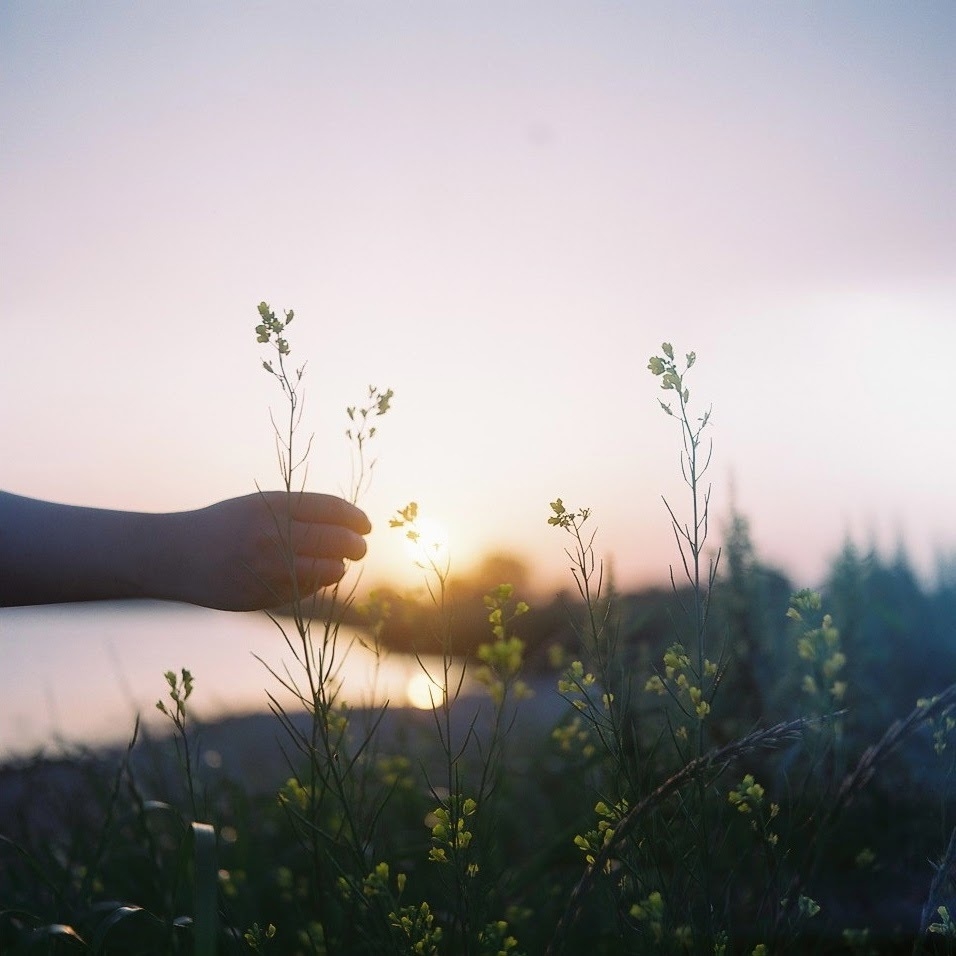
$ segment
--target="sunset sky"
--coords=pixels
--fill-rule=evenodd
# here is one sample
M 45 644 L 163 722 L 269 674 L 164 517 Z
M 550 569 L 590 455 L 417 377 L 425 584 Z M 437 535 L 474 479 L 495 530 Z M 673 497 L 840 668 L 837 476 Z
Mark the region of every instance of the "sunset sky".
M 316 433 L 308 488 L 339 492 L 349 480 L 345 406 L 360 403 L 369 384 L 395 390 L 394 406 L 371 445 L 378 460 L 365 506 L 374 524 L 364 582 L 415 580 L 389 515 L 412 499 L 449 529 L 453 567 L 464 572 L 487 550 L 511 550 L 527 559 L 541 583 L 565 583 L 564 540 L 546 523 L 552 499 L 593 508 L 598 546 L 624 586 L 664 579 L 675 553 L 661 494 L 684 514 L 677 431 L 657 406 L 658 386 L 645 367 L 664 339 L 699 356 L 688 382 L 697 414 L 712 403 L 714 544 L 718 543 L 732 500 L 750 518 L 759 553 L 807 586 L 817 585 L 846 536 L 892 551 L 901 538 L 922 570 L 956 549 L 956 373 L 956 5 L 949 3 L 346 2 L 66 4 L 40 1 L 0 6 L 1 488 L 70 503 L 153 511 L 187 509 L 277 483 L 268 407 L 282 408 L 253 332 L 258 301 L 297 311 L 290 335 L 294 363 L 308 362 L 303 437 Z

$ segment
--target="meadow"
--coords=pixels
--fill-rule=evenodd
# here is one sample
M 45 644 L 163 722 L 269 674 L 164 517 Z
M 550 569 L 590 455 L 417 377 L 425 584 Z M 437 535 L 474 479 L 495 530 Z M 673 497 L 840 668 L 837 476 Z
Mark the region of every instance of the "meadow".
M 126 750 L 6 767 L 0 771 L 0 952 L 403 954 L 490 956 L 652 953 L 764 956 L 779 953 L 946 953 L 956 951 L 956 805 L 953 801 L 956 578 L 943 572 L 932 587 L 918 580 L 902 554 L 889 561 L 846 545 L 820 592 L 800 589 L 759 560 L 741 514 L 717 547 L 710 532 L 710 412 L 690 390 L 697 357 L 664 344 L 648 364 L 648 401 L 659 387 L 661 412 L 673 421 L 686 498 L 667 502 L 676 542 L 670 589 L 619 595 L 604 573 L 591 509 L 554 497 L 548 521 L 572 565 L 569 593 L 546 607 L 532 607 L 510 581 L 489 581 L 480 594 L 457 584 L 440 542 L 430 541 L 413 502 L 397 510 L 390 523 L 417 548 L 426 596 L 420 602 L 381 592 L 359 602 L 347 582 L 299 599 L 275 618 L 287 651 L 287 667 L 274 670 L 268 729 L 233 728 L 229 745 L 245 754 L 242 773 L 223 773 L 223 745 L 190 712 L 203 678 L 185 668 L 158 676 L 158 704 L 170 731 L 161 738 L 133 729 Z M 346 706 L 336 678 L 347 650 L 338 632 L 344 622 L 361 621 L 366 645 L 382 656 L 399 646 L 440 657 L 426 679 L 431 706 L 416 712 Z M 297 494 L 309 445 L 298 439 L 303 373 L 289 367 L 288 323 L 262 303 L 256 333 L 285 404 L 274 420 L 281 476 L 288 495 Z M 364 401 L 347 409 L 347 436 L 355 453 L 350 497 L 359 502 L 370 477 L 374 434 L 392 405 L 392 391 L 370 387 Z M 546 684 L 561 704 L 553 713 L 541 703 Z

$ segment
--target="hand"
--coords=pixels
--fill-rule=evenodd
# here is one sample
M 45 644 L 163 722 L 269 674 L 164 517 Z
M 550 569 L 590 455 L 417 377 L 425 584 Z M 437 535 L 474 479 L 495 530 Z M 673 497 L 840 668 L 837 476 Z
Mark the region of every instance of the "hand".
M 282 491 L 257 493 L 220 502 L 195 511 L 166 516 L 176 521 L 175 544 L 169 551 L 173 566 L 164 561 L 165 572 L 179 579 L 171 594 L 156 594 L 204 606 L 226 610 L 248 610 L 277 607 L 339 581 L 345 571 L 345 560 L 360 560 L 366 553 L 365 535 L 372 529 L 365 513 L 339 497 L 305 492 L 288 495 Z

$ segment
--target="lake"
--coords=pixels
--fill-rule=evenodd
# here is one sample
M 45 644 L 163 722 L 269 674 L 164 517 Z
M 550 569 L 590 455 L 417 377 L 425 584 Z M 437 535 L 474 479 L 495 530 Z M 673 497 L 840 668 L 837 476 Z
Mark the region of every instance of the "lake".
M 276 625 L 264 614 L 223 612 L 170 603 L 133 601 L 0 609 L 0 761 L 46 748 L 55 750 L 60 743 L 107 744 L 126 741 L 138 713 L 152 724 L 163 719 L 154 707 L 157 700 L 167 698 L 166 670 L 189 669 L 196 681 L 190 703 L 196 716 L 207 719 L 267 709 L 267 690 L 282 698 L 279 684 L 256 655 L 281 674 L 286 665 L 298 676 L 297 666 Z M 355 706 L 389 700 L 397 707 L 428 701 L 428 681 L 415 657 L 398 654 L 385 656 L 377 665 L 374 655 L 354 641 L 357 632 L 342 628 L 340 644 L 352 643 L 342 669 L 343 698 Z M 436 658 L 425 658 L 426 665 L 436 674 Z

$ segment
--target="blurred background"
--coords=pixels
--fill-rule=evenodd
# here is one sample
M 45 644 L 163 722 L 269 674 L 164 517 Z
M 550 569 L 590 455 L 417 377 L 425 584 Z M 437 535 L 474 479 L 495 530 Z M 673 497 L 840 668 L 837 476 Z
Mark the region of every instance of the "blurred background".
M 901 556 L 921 589 L 938 587 L 956 541 L 952 490 L 956 267 L 956 10 L 951 3 L 752 4 L 419 2 L 103 5 L 9 2 L 0 7 L 0 219 L 1 485 L 5 490 L 75 504 L 153 511 L 188 509 L 278 483 L 269 410 L 282 404 L 254 336 L 258 301 L 297 312 L 289 334 L 293 364 L 307 363 L 303 436 L 316 435 L 307 486 L 336 493 L 350 481 L 345 406 L 361 404 L 370 384 L 396 392 L 371 447 L 378 462 L 364 504 L 375 526 L 360 586 L 413 587 L 421 578 L 387 519 L 412 499 L 447 531 L 453 569 L 472 575 L 491 554 L 516 556 L 528 570 L 527 587 L 544 600 L 569 583 L 563 539 L 547 523 L 550 500 L 592 507 L 597 546 L 625 592 L 663 583 L 676 556 L 662 493 L 679 509 L 684 499 L 676 424 L 661 413 L 647 362 L 665 340 L 699 357 L 688 381 L 697 414 L 712 406 L 712 544 L 720 544 L 738 513 L 747 518 L 754 552 L 798 586 L 822 586 L 848 541 L 892 566 Z M 115 712 L 149 706 L 163 692 L 162 669 L 191 666 L 210 699 L 230 702 L 269 683 L 249 652 L 282 653 L 264 619 L 153 606 L 0 611 L 0 747 L 30 746 L 56 732 L 85 734 L 93 711 L 115 729 Z

